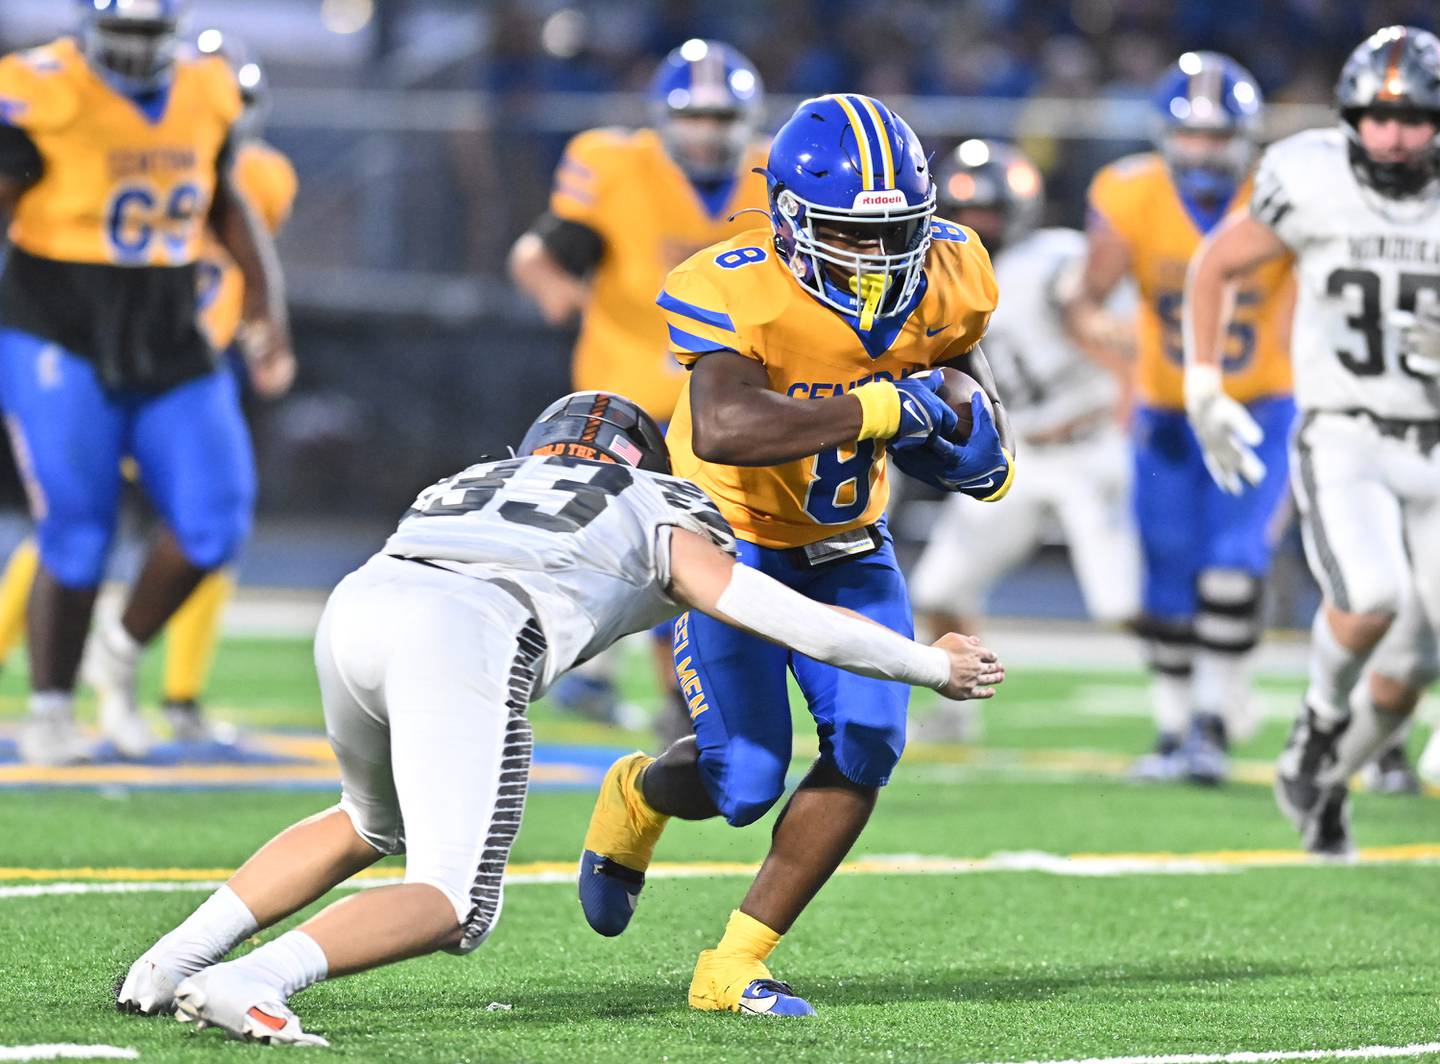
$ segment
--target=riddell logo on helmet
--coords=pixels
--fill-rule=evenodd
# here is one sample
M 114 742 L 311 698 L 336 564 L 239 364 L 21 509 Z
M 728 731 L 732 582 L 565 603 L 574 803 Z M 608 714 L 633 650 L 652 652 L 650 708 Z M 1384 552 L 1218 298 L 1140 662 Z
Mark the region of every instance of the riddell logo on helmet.
M 857 194 L 852 205 L 852 209 L 882 209 L 900 206 L 905 206 L 907 202 L 904 193 L 898 190 L 877 190 L 875 191 L 864 191 Z

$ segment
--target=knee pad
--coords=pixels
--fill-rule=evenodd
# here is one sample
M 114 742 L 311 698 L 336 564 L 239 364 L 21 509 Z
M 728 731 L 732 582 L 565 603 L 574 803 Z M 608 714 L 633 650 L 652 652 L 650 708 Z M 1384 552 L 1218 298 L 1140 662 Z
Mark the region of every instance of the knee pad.
M 94 515 L 75 517 L 51 514 L 38 525 L 36 538 L 41 562 L 48 573 L 63 586 L 74 588 L 93 587 L 101 582 L 114 530 L 113 522 Z
M 848 780 L 860 786 L 878 788 L 886 785 L 903 752 L 905 745 L 905 722 L 903 717 L 887 725 L 865 724 L 850 722 L 839 725 L 831 741 L 822 741 L 820 752 L 822 758 L 830 763 Z
M 1189 621 L 1174 621 L 1143 614 L 1133 625 L 1134 632 L 1142 641 L 1147 665 L 1151 671 L 1174 676 L 1189 676 L 1192 670 L 1195 645 L 1195 635 L 1193 627 Z
M 1194 628 L 1195 641 L 1205 649 L 1222 653 L 1243 654 L 1253 649 L 1260 640 L 1263 582 L 1251 572 L 1236 568 L 1215 568 L 1203 569 L 1197 579 L 1198 608 Z
M 764 771 L 750 774 L 717 798 L 716 804 L 727 823 L 735 827 L 747 826 L 764 816 L 783 795 L 785 787 L 785 769 L 783 765 L 775 772 Z
M 207 512 L 193 514 L 178 521 L 172 530 L 186 558 L 199 569 L 211 570 L 219 568 L 233 561 L 248 537 L 252 522 L 253 495 L 246 494 L 235 499 L 227 505 Z

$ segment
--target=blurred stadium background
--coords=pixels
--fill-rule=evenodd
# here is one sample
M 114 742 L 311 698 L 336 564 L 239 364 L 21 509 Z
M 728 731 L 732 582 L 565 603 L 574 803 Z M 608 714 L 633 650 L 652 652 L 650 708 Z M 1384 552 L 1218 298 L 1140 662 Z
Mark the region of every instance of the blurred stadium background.
M 1047 223 L 1081 226 L 1088 179 L 1106 161 L 1148 146 L 1148 90 L 1154 78 L 1182 49 L 1211 48 L 1230 53 L 1255 72 L 1267 94 L 1272 135 L 1327 122 L 1334 74 L 1349 48 L 1375 26 L 1399 22 L 1435 27 L 1432 0 L 1174 0 L 976 0 L 969 2 L 810 0 L 515 2 L 460 0 L 198 0 L 193 30 L 214 26 L 239 38 L 265 66 L 275 92 L 267 137 L 295 160 L 302 192 L 280 246 L 288 277 L 302 374 L 291 397 L 253 411 L 261 470 L 261 519 L 240 574 L 246 584 L 327 588 L 373 549 L 417 487 L 513 440 L 548 399 L 566 390 L 572 333 L 547 328 L 504 275 L 505 252 L 544 207 L 554 166 L 568 137 L 593 125 L 645 123 L 644 86 L 661 56 L 690 36 L 731 40 L 755 60 L 768 86 L 771 129 L 805 96 L 844 86 L 886 98 L 937 153 L 970 135 L 1014 138 L 1043 167 L 1048 183 Z M 997 591 L 993 613 L 1079 617 L 1081 602 L 1060 553 L 1046 552 Z M 72 6 L 51 0 L 5 0 L 0 6 L 0 52 L 45 40 L 70 27 Z M 1305 624 L 1315 599 L 1293 535 L 1274 580 L 1272 619 L 1283 625 Z M 0 548 L 18 540 L 26 525 L 11 462 L 0 462 Z M 903 538 L 914 541 L 928 526 L 927 498 L 912 494 L 896 521 Z M 116 554 L 114 575 L 129 575 L 136 555 L 125 549 Z

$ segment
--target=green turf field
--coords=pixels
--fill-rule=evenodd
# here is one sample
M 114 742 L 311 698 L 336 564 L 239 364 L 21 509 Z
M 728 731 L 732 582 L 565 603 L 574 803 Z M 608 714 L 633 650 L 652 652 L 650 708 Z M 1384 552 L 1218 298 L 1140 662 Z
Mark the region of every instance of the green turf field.
M 914 747 L 853 856 L 913 855 L 909 862 L 874 861 L 834 880 L 780 947 L 772 967 L 821 1011 L 813 1022 L 691 1014 L 684 997 L 696 952 L 712 943 L 747 884 L 742 874 L 655 879 L 629 934 L 604 941 L 585 927 L 570 883 L 519 882 L 509 889 L 500 929 L 470 958 L 435 957 L 309 989 L 292 1002 L 308 1028 L 329 1037 L 337 1055 L 360 1061 L 1012 1061 L 1414 1045 L 1440 1038 L 1440 941 L 1434 860 L 1440 845 L 1440 801 L 1358 795 L 1356 834 L 1369 859 L 1355 866 L 1283 865 L 1295 841 L 1258 782 L 1212 791 L 1134 786 L 1115 773 L 1150 737 L 1139 676 L 1018 668 L 987 711 L 985 748 Z M 276 829 L 331 802 L 317 790 L 156 791 L 108 789 L 0 790 L 0 1048 L 46 1042 L 133 1047 L 144 1061 L 198 1060 L 266 1052 L 168 1021 L 120 1016 L 110 1009 L 111 984 L 133 957 L 202 899 L 201 890 L 20 896 L 6 889 L 104 875 L 77 870 L 231 868 Z M 239 641 L 224 647 L 212 694 L 223 715 L 250 726 L 318 726 L 307 647 L 295 641 Z M 591 798 L 584 790 L 535 791 L 513 859 L 518 871 L 575 858 Z M 747 829 L 674 824 L 656 856 L 663 863 L 758 861 L 768 840 L 768 820 Z M 626 737 L 535 707 L 538 741 L 626 743 Z M 1248 777 L 1260 778 L 1286 727 L 1276 718 L 1237 752 Z M 1056 863 L 1053 871 L 1005 871 L 1038 860 L 1004 856 L 1035 851 L 1050 855 L 1137 855 L 1127 862 Z M 0 712 L 17 713 L 22 679 L 10 671 L 0 681 Z M 651 696 L 641 657 L 625 678 L 633 698 Z M 1266 704 L 1290 705 L 1299 686 L 1264 683 Z M 922 875 L 912 857 L 979 860 L 929 863 Z M 1211 856 L 1167 864 L 1161 853 Z

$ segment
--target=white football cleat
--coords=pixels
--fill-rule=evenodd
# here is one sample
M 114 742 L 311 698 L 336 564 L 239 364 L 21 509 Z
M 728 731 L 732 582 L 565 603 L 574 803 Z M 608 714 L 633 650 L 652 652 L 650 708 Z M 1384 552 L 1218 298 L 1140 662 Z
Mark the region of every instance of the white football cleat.
M 138 695 L 138 657 L 130 658 L 113 647 L 106 630 L 103 626 L 90 641 L 84 663 L 84 678 L 94 689 L 98 697 L 100 729 L 123 757 L 134 759 L 144 758 L 156 742 L 156 736 L 141 713 Z
M 176 980 L 174 975 L 151 959 L 148 952 L 131 965 L 116 996 L 116 1007 L 122 1011 L 149 1016 L 172 1013 L 175 1009 Z
M 18 749 L 22 761 L 29 764 L 53 766 L 71 764 L 88 760 L 95 744 L 76 724 L 70 711 L 50 710 L 32 713 L 22 726 L 18 740 Z
M 242 975 L 236 975 L 228 964 L 222 964 L 204 970 L 182 981 L 175 994 L 176 1016 L 180 1022 L 194 1022 L 198 1028 L 216 1026 L 239 1038 L 269 1045 L 299 1045 L 329 1047 L 325 1038 L 303 1031 L 298 1017 L 282 1000 L 274 988 Z

